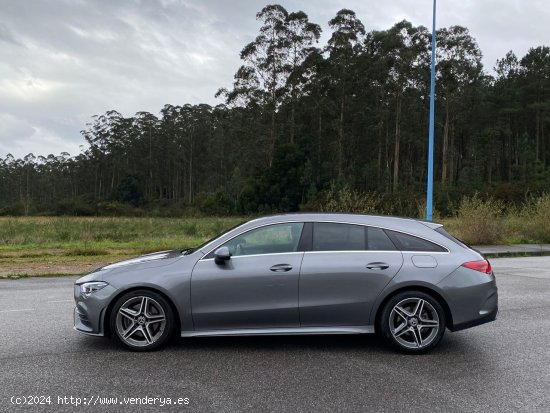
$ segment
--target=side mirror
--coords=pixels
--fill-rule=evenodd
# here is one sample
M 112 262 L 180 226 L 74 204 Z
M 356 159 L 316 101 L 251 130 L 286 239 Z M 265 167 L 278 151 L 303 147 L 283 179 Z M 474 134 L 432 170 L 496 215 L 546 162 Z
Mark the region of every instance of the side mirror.
M 228 247 L 223 246 L 225 247 L 221 247 L 214 252 L 214 259 L 216 264 L 219 265 L 224 265 L 226 261 L 230 260 L 231 256 Z

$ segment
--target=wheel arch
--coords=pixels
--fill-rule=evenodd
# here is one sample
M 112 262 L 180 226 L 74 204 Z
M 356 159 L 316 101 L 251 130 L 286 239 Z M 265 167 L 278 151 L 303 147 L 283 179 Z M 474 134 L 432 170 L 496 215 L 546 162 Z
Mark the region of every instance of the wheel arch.
M 172 333 L 180 335 L 179 334 L 181 331 L 181 322 L 179 312 L 174 302 L 170 296 L 160 289 L 149 286 L 133 286 L 126 289 L 119 291 L 115 297 L 110 301 L 109 305 L 105 309 L 103 318 L 104 334 L 106 336 L 112 335 L 110 321 L 111 313 L 113 310 L 114 305 L 118 300 L 119 298 L 128 293 L 134 291 L 143 290 L 152 292 L 158 294 L 164 298 L 170 306 L 171 309 L 174 315 L 174 327 L 175 331 Z
M 388 301 L 397 294 L 408 291 L 419 291 L 427 294 L 434 298 L 443 308 L 445 314 L 446 328 L 452 329 L 453 325 L 454 325 L 451 311 L 447 302 L 441 294 L 434 289 L 421 285 L 407 285 L 391 291 L 385 296 L 376 309 L 374 321 L 375 330 L 379 332 L 380 320 L 383 309 Z

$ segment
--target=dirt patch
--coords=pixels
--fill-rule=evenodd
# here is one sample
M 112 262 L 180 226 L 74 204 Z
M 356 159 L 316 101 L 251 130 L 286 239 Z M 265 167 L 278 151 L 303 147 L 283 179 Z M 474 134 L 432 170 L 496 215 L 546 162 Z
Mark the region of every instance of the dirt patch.
M 3 257 L 0 261 L 0 276 L 11 275 L 34 275 L 57 274 L 83 274 L 91 271 L 94 269 L 104 265 L 129 258 L 135 255 L 99 256 L 84 257 L 48 256 L 41 255 L 36 257 Z

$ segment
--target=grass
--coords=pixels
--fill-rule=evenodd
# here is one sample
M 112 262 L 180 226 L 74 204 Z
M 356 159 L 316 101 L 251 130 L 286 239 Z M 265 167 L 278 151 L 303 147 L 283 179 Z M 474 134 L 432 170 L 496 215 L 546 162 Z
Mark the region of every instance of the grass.
M 155 251 L 196 246 L 218 234 L 246 220 L 238 217 L 224 218 L 126 218 L 95 217 L 0 217 L 0 278 L 44 275 L 58 275 L 81 274 L 104 264 Z
M 242 217 L 216 218 L 138 218 L 116 217 L 0 217 L 0 278 L 18 278 L 27 276 L 83 274 L 101 265 L 156 251 L 197 246 L 206 240 L 246 220 Z M 472 245 L 489 244 L 550 243 L 550 194 L 532 200 L 518 208 L 507 207 L 494 200 L 481 200 L 477 196 L 463 199 L 455 217 L 439 219 L 450 233 Z

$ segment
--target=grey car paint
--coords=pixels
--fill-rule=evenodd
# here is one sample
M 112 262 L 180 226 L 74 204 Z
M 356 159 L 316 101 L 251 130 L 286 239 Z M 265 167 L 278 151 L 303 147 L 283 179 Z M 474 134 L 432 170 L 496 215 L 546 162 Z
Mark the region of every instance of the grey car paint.
M 101 268 L 77 280 L 75 287 L 76 308 L 74 314 L 75 329 L 86 334 L 105 336 L 109 310 L 118 297 L 132 289 L 145 288 L 159 292 L 167 298 L 175 310 L 182 336 L 234 334 L 347 333 L 374 332 L 377 316 L 384 302 L 393 294 L 404 289 L 421 288 L 441 298 L 448 312 L 447 327 L 453 330 L 493 320 L 497 310 L 497 287 L 493 277 L 460 266 L 465 262 L 483 259 L 480 254 L 434 231 L 439 225 L 412 219 L 349 214 L 286 214 L 255 219 L 233 229 L 194 251 L 173 251 L 145 256 Z M 274 224 L 289 222 L 320 222 L 347 223 L 393 230 L 426 239 L 443 247 L 445 252 L 384 251 L 322 252 L 305 251 L 293 253 L 232 257 L 226 266 L 217 265 L 211 257 L 215 250 L 236 236 L 252 229 Z M 90 281 L 104 281 L 109 285 L 86 298 L 80 292 L 80 285 Z M 293 267 L 288 271 L 274 272 L 269 269 L 279 263 Z M 367 263 L 382 262 L 389 265 L 385 268 L 368 269 Z
M 216 265 L 213 259 L 199 260 L 194 269 L 191 284 L 191 301 L 195 329 L 200 330 L 242 328 L 293 328 L 300 327 L 298 304 L 298 285 L 303 252 L 293 252 L 278 254 L 241 256 L 234 257 L 224 265 Z M 270 269 L 279 265 L 288 265 L 290 270 L 278 272 Z
M 312 327 L 323 326 L 351 326 L 372 324 L 367 321 L 366 315 L 370 313 L 373 302 L 382 290 L 399 271 L 403 262 L 401 251 L 332 251 L 330 252 L 305 252 L 300 279 L 300 315 L 302 326 Z M 386 269 L 368 268 L 369 263 L 382 262 L 389 265 Z

